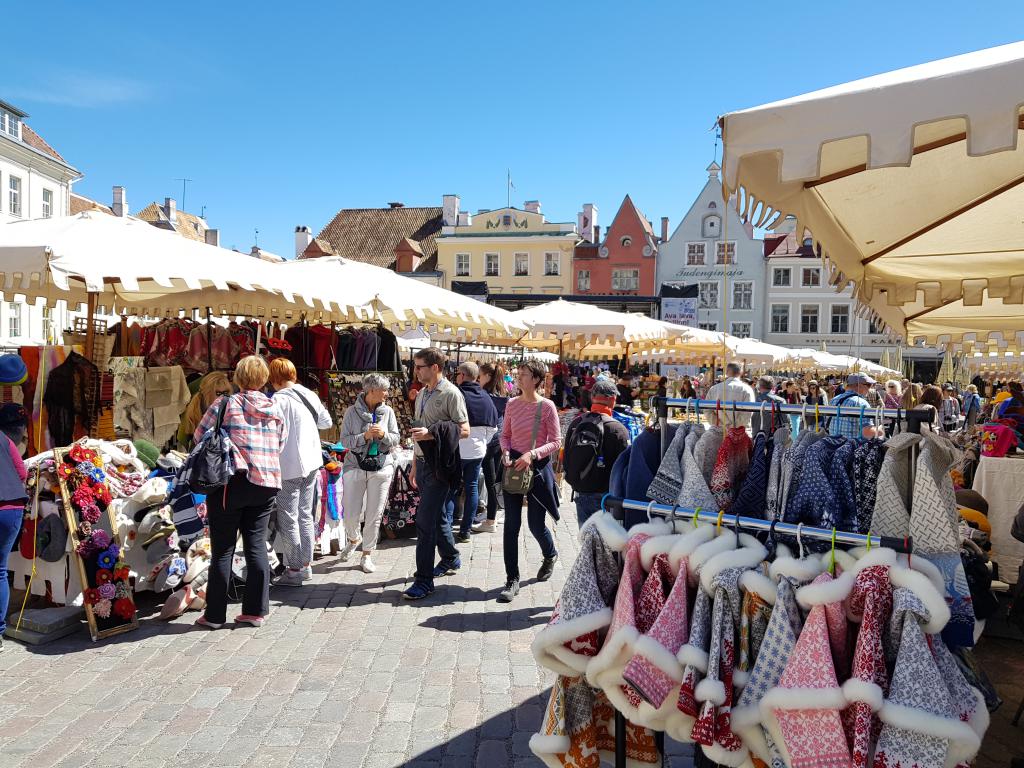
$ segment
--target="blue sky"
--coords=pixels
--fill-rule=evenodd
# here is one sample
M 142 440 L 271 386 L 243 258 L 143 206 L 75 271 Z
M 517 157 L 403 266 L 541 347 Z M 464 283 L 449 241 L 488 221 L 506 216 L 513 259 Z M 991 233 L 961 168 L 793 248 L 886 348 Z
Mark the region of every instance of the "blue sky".
M 507 167 L 516 186 L 512 204 L 538 198 L 550 220 L 573 220 L 583 202 L 595 202 L 606 227 L 627 192 L 657 228 L 661 215 L 669 216 L 673 229 L 703 185 L 714 148 L 713 124 L 717 115 L 887 70 L 1013 41 L 1024 23 L 1024 6 L 1018 2 L 960 3 L 702 3 L 670 2 L 433 3 L 419 2 L 112 4 L 9 5 L 3 9 L 5 66 L 0 69 L 0 97 L 30 113 L 29 123 L 86 175 L 75 190 L 109 204 L 112 184 L 126 185 L 132 211 L 169 195 L 181 199 L 180 177 L 190 177 L 185 207 L 221 230 L 222 245 L 248 250 L 258 229 L 260 246 L 290 256 L 295 224 L 307 224 L 317 233 L 341 207 L 381 207 L 394 200 L 411 205 L 439 205 L 444 193 L 458 193 L 469 211 L 505 205 Z

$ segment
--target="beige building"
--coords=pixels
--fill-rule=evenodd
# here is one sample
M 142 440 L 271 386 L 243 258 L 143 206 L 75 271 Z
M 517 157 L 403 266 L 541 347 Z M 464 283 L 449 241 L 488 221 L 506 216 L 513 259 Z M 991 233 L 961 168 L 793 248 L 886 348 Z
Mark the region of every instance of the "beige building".
M 441 284 L 450 290 L 455 282 L 484 282 L 491 300 L 501 295 L 572 295 L 572 260 L 574 249 L 580 239 L 575 222 L 546 222 L 537 201 L 527 201 L 523 210 L 511 207 L 479 212 L 474 215 L 459 211 L 459 197 L 445 194 L 443 202 L 443 226 L 437 239 L 437 269 L 442 275 Z

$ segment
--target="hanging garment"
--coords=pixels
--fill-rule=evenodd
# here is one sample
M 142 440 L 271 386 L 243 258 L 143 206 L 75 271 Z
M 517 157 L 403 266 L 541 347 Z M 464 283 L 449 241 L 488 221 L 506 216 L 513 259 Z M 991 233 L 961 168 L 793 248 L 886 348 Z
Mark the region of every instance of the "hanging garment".
M 807 447 L 799 461 L 800 471 L 794 473 L 782 520 L 788 523 L 830 528 L 835 527 L 824 517 L 834 510 L 836 503 L 835 493 L 829 479 L 829 470 L 835 452 L 848 441 L 845 437 L 827 436 L 811 442 L 805 439 L 803 445 Z M 815 540 L 807 546 L 818 551 L 828 546 L 826 542 Z
M 615 749 L 614 711 L 603 691 L 590 687 L 583 677 L 559 676 L 551 691 L 540 732 L 530 737 L 530 750 L 550 768 L 600 768 L 602 761 L 613 764 Z M 628 765 L 638 768 L 661 765 L 661 756 L 656 748 L 653 732 L 626 721 L 626 752 Z
M 650 429 L 645 429 L 631 442 L 625 478 L 625 498 L 636 499 L 646 498 L 647 490 L 650 486 L 660 463 L 660 432 Z M 625 510 L 623 525 L 630 530 L 637 524 L 647 522 L 647 515 L 645 511 Z
M 741 576 L 740 583 L 743 594 L 740 615 L 738 656 L 733 673 L 733 686 L 741 690 L 748 683 L 750 673 L 753 668 L 769 622 L 777 591 L 769 575 L 769 563 L 763 562 L 757 567 L 746 572 Z
M 740 534 L 741 549 L 714 557 L 701 572 L 701 588 L 713 594 L 712 628 L 706 677 L 695 688 L 695 699 L 701 703 L 701 708 L 692 730 L 692 739 L 702 745 L 704 754 L 720 764 L 739 767 L 745 760 L 747 755 L 739 738 L 733 733 L 731 725 L 731 711 L 734 698 L 733 673 L 737 650 L 741 603 L 739 584 L 741 576 L 764 559 L 768 551 L 755 539 L 745 534 Z
M 702 444 L 707 445 L 713 444 L 720 445 L 721 429 L 714 428 L 701 433 L 693 429 L 687 437 L 684 444 L 682 464 L 683 468 L 683 484 L 677 502 L 682 507 L 718 512 L 717 500 L 709 488 L 708 481 L 713 470 L 715 455 L 706 450 L 697 453 L 698 446 Z
M 629 531 L 629 540 L 625 549 L 624 562 L 614 605 L 612 618 L 604 644 L 586 666 L 586 678 L 591 685 L 602 688 L 613 705 L 622 712 L 631 712 L 639 707 L 640 697 L 625 685 L 623 674 L 626 665 L 634 654 L 636 640 L 651 628 L 669 591 L 661 580 L 667 571 L 654 572 L 646 577 L 642 566 L 641 549 L 644 543 L 653 536 L 668 536 L 672 529 L 660 519 L 653 522 L 633 526 Z
M 180 423 L 180 416 L 190 402 L 191 394 L 181 366 L 176 366 L 150 368 L 145 371 L 145 402 L 147 410 L 151 411 L 152 425 L 152 436 L 148 437 L 156 446 L 162 446 L 176 433 Z
M 850 765 L 850 754 L 839 713 L 846 705 L 834 668 L 826 606 L 840 604 L 848 596 L 854 580 L 851 574 L 845 573 L 835 578 L 826 572 L 796 593 L 798 602 L 810 611 L 778 684 L 763 697 L 760 704 L 762 715 L 769 730 L 787 758 L 789 768 L 845 768 Z
M 835 505 L 833 509 L 827 510 L 823 518 L 826 528 L 834 527 L 839 530 L 850 531 L 857 531 L 857 507 L 854 482 L 853 463 L 858 441 L 848 440 L 834 452 L 828 472 L 828 479 L 834 495 Z
M 189 334 L 187 346 L 182 363 L 183 367 L 189 370 L 201 373 L 209 373 L 211 362 L 214 370 L 230 370 L 233 364 L 238 358 L 238 346 L 229 330 L 211 321 L 208 328 L 206 324 L 196 326 Z
M 888 448 L 886 441 L 875 438 L 858 444 L 854 450 L 853 465 L 854 495 L 857 513 L 856 532 L 867 533 L 870 527 L 876 501 L 876 488 L 881 467 Z
M 879 768 L 893 768 L 897 765 L 944 766 L 970 762 L 980 746 L 980 738 L 976 728 L 982 729 L 984 722 L 980 712 L 973 725 L 961 719 L 962 704 L 953 700 L 926 633 L 935 628 L 935 615 L 946 612 L 946 605 L 939 601 L 928 605 L 919 592 L 907 587 L 898 586 L 893 593 L 893 612 L 888 632 L 888 643 L 898 650 L 888 694 L 878 714 L 883 723 L 877 742 L 873 764 Z
M 949 471 L 960 455 L 954 444 L 943 436 L 928 431 L 923 437 L 917 463 L 909 528 L 909 533 L 913 540 L 915 554 L 920 553 L 941 570 L 945 584 L 945 595 L 951 611 L 951 619 L 942 632 L 945 642 L 954 647 L 970 647 L 974 645 L 974 613 L 970 590 L 960 553 L 959 515 L 952 481 Z
M 773 434 L 765 504 L 765 518 L 769 520 L 777 520 L 781 518 L 781 504 L 783 473 L 783 457 L 793 441 L 788 428 L 780 427 Z
M 806 453 L 812 445 L 828 435 L 823 432 L 814 432 L 810 430 L 803 430 L 786 450 L 782 458 L 779 504 L 779 519 L 783 519 L 789 506 L 789 498 L 795 488 L 799 486 L 799 482 Z
M 796 598 L 796 589 L 820 574 L 820 560 L 815 557 L 800 560 L 790 557 L 785 547 L 779 546 L 780 555 L 772 564 L 769 571 L 770 577 L 775 586 L 775 597 L 771 615 L 758 655 L 749 679 L 732 714 L 732 727 L 749 751 L 762 761 L 771 765 L 782 764 L 781 750 L 772 735 L 764 726 L 759 704 L 767 692 L 777 686 L 794 648 L 802 626 L 802 617 Z M 749 571 L 743 578 L 749 582 L 753 577 Z M 769 589 L 762 587 L 765 594 L 770 594 Z
M 719 510 L 728 511 L 731 506 L 737 490 L 746 475 L 749 466 L 752 447 L 752 443 L 745 427 L 729 428 L 724 436 L 716 456 L 709 487 L 716 499 Z
M 575 676 L 582 674 L 603 643 L 605 630 L 612 622 L 612 608 L 620 582 L 617 555 L 625 549 L 629 535 L 609 513 L 599 512 L 591 517 L 580 531 L 580 553 L 574 561 L 548 623 L 534 638 L 531 647 L 537 663 L 562 675 Z
M 754 438 L 749 466 L 730 509 L 731 514 L 765 519 L 769 479 L 769 466 L 774 444 L 772 437 L 764 432 L 758 432 Z
M 910 470 L 913 450 L 921 441 L 921 435 L 906 432 L 896 434 L 887 441 L 887 450 L 878 475 L 874 508 L 869 528 L 873 534 L 903 538 L 909 534 L 910 513 L 908 502 L 910 487 Z
M 47 423 L 54 445 L 65 446 L 74 441 L 77 431 L 83 429 L 87 432 L 98 409 L 99 374 L 95 364 L 76 352 L 71 352 L 60 365 L 50 371 L 42 400 L 48 409 Z
M 713 606 L 710 591 L 698 587 L 692 613 L 687 642 L 677 652 L 677 659 L 683 666 L 683 675 L 677 697 L 677 710 L 667 719 L 665 731 L 678 741 L 692 741 L 692 728 L 700 712 L 700 705 L 696 697 L 697 687 L 707 673 L 712 631 Z M 697 587 L 702 571 L 720 555 L 729 555 L 735 552 L 738 541 L 736 534 L 725 529 L 713 539 L 697 548 L 689 559 L 688 577 L 691 587 Z
M 682 489 L 683 476 L 682 457 L 686 437 L 694 427 L 699 427 L 703 432 L 703 426 L 688 422 L 684 422 L 676 428 L 666 452 L 663 457 L 653 480 L 647 490 L 647 498 L 665 504 L 676 504 Z
M 683 667 L 676 655 L 688 638 L 689 620 L 690 586 L 688 576 L 688 559 L 695 549 L 714 537 L 714 527 L 703 525 L 681 536 L 675 536 L 668 554 L 669 567 L 676 576 L 670 593 L 650 630 L 635 642 L 636 652 L 624 669 L 623 676 L 627 683 L 639 693 L 643 700 L 636 713 L 636 722 L 656 730 L 664 730 L 666 721 L 675 711 L 676 693 L 682 680 Z M 646 543 L 641 551 L 645 567 L 653 566 L 653 558 L 655 539 Z

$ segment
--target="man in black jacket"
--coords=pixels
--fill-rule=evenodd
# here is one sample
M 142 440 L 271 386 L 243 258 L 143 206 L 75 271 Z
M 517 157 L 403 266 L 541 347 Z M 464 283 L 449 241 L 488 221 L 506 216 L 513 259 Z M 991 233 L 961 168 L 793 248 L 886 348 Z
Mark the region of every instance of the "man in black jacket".
M 566 434 L 563 462 L 567 482 L 573 487 L 579 525 L 583 525 L 589 517 L 600 509 L 602 497 L 608 492 L 611 469 L 619 455 L 629 446 L 629 434 L 627 428 L 612 416 L 612 409 L 618 394 L 617 386 L 610 379 L 599 378 L 591 390 L 591 411 L 578 415 L 570 425 Z

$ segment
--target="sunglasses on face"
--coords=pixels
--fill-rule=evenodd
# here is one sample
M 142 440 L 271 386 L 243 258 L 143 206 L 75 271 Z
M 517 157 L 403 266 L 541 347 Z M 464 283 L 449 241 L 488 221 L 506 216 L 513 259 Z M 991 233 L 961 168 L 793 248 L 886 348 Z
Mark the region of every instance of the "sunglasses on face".
M 218 396 L 228 396 L 232 393 L 231 392 L 230 390 L 226 390 L 222 391 L 217 391 L 216 394 Z
M 415 364 L 414 368 L 418 370 L 420 369 L 431 368 L 432 366 L 433 365 L 423 364 Z

